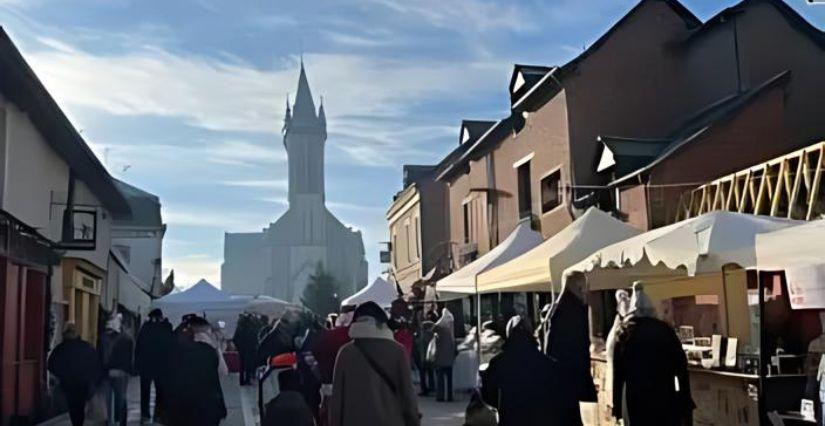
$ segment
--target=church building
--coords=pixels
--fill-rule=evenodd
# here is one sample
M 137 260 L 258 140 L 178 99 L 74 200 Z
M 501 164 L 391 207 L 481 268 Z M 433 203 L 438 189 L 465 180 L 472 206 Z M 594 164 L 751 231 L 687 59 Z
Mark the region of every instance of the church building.
M 267 295 L 289 301 L 299 302 L 310 276 L 319 264 L 336 279 L 341 300 L 366 285 L 367 265 L 361 233 L 342 224 L 326 207 L 324 181 L 324 149 L 327 136 L 325 114 L 323 104 L 316 110 L 302 62 L 295 101 L 291 109 L 287 106 L 284 128 L 284 143 L 288 156 L 288 210 L 275 222 L 261 232 L 249 233 L 225 233 L 224 260 L 221 270 L 222 289 L 235 294 Z

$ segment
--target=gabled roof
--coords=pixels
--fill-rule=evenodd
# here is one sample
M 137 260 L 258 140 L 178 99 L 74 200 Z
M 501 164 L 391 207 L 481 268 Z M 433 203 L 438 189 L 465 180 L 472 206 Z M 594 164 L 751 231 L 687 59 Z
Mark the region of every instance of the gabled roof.
M 461 130 L 459 136 L 459 144 L 468 143 L 472 143 L 475 141 L 490 129 L 497 122 L 493 121 L 471 120 L 462 120 Z
M 448 164 L 444 164 L 445 167 L 441 170 L 436 178 L 438 180 L 444 180 L 449 179 L 464 170 L 470 160 L 478 158 L 486 153 L 488 149 L 496 146 L 508 136 L 516 126 L 522 124 L 524 120 L 520 114 L 511 114 L 510 116 L 498 121 L 472 143 L 468 142 L 461 145 L 460 147 L 467 147 L 459 156 Z
M 125 198 L 117 189 L 112 178 L 94 154 L 29 66 L 4 29 L 0 26 L 0 92 L 11 102 L 18 106 L 27 116 L 53 150 L 68 164 L 74 174 L 83 181 L 111 214 L 116 218 L 122 218 L 130 216 L 130 208 Z
M 689 42 L 696 39 L 711 30 L 717 28 L 725 23 L 730 22 L 733 17 L 744 12 L 748 7 L 759 4 L 767 4 L 775 8 L 788 23 L 792 27 L 806 36 L 820 47 L 825 49 L 825 32 L 815 27 L 795 10 L 782 0 L 744 0 L 733 6 L 724 9 L 705 22 L 702 26 L 698 28 L 687 37 L 685 41 Z
M 115 185 L 126 198 L 132 213 L 131 218 L 127 220 L 121 219 L 116 219 L 112 222 L 116 225 L 127 226 L 150 227 L 162 227 L 163 223 L 161 217 L 161 206 L 159 198 L 155 195 L 138 188 L 120 180 L 114 179 Z
M 687 119 L 679 129 L 668 137 L 660 140 L 651 140 L 646 144 L 640 144 L 641 139 L 609 137 L 599 137 L 614 157 L 623 155 L 630 164 L 622 165 L 616 160 L 616 179 L 608 185 L 612 186 L 619 184 L 650 169 L 673 154 L 686 145 L 696 140 L 714 126 L 720 124 L 733 117 L 740 111 L 768 89 L 786 83 L 791 73 L 786 70 L 767 80 L 753 89 L 737 94 L 727 96 L 700 110 Z M 601 165 L 605 155 L 603 150 Z
M 417 183 L 424 179 L 434 179 L 433 175 L 437 168 L 437 165 L 408 165 L 406 164 L 402 166 L 403 170 L 403 187 L 406 188 L 412 184 Z
M 662 2 L 671 8 L 684 22 L 687 28 L 698 28 L 703 24 L 698 18 L 677 0 L 642 0 L 613 25 L 593 43 L 580 54 L 556 70 L 546 73 L 531 87 L 529 91 L 521 95 L 518 100 L 512 100 L 513 109 L 519 111 L 533 111 L 550 99 L 561 89 L 559 85 L 579 64 L 595 52 L 645 4 L 649 2 Z M 511 89 L 513 83 L 511 80 Z
M 526 93 L 548 73 L 555 67 L 536 65 L 531 65 L 515 64 L 513 70 L 509 87 L 509 91 L 512 105 Z

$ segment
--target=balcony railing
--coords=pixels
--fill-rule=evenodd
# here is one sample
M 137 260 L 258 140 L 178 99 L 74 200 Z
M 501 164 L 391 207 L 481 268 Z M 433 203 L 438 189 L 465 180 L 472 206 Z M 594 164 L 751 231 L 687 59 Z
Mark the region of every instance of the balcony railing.
M 825 164 L 825 141 L 816 144 L 718 179 L 682 194 L 674 221 L 678 221 L 697 216 L 710 211 L 719 210 L 804 220 L 815 220 L 825 213 L 825 189 L 822 181 Z
M 42 265 L 53 265 L 59 263 L 59 255 L 54 251 L 52 242 L 47 239 L 40 234 L 33 228 L 27 225 L 4 210 L 0 210 L 0 251 L 3 255 L 14 259 L 18 261 Z

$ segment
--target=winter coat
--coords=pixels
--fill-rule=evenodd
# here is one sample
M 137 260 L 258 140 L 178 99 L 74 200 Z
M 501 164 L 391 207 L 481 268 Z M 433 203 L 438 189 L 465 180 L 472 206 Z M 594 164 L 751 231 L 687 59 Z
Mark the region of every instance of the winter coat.
M 104 371 L 109 372 L 117 370 L 130 374 L 134 372 L 133 356 L 134 352 L 134 345 L 132 340 L 127 334 L 109 329 L 101 336 L 100 343 L 101 359 Z
M 567 391 L 559 380 L 558 366 L 546 356 L 539 351 L 537 343 L 525 335 L 510 337 L 505 344 L 501 353 L 492 358 L 487 369 L 481 375 L 482 382 L 481 393 L 485 402 L 499 410 L 499 421 L 501 426 L 566 425 L 571 424 L 560 421 L 556 395 Z
M 313 415 L 302 394 L 296 391 L 282 391 L 266 405 L 264 420 L 261 426 L 315 426 L 315 421 Z
M 168 320 L 149 320 L 143 324 L 138 334 L 136 342 L 134 355 L 135 367 L 138 373 L 143 376 L 157 377 L 165 373 L 169 365 L 173 340 L 173 334 L 172 327 Z
M 567 391 L 560 395 L 561 405 L 559 416 L 564 416 L 570 419 L 568 424 L 575 425 L 582 425 L 579 405 L 579 401 L 595 402 L 597 395 L 590 367 L 590 352 L 589 321 L 586 306 L 571 291 L 563 291 L 552 311 L 548 331 L 546 353 L 550 358 L 558 362 L 562 381 L 565 385 Z
M 439 368 L 452 367 L 456 354 L 456 348 L 453 318 L 451 313 L 445 309 L 441 318 L 435 323 L 434 332 L 434 337 L 436 344 L 435 358 L 433 363 L 435 367 Z
M 418 426 L 420 422 L 416 397 L 411 381 L 411 367 L 402 347 L 393 340 L 392 333 L 386 325 L 379 327 L 367 317 L 351 325 L 349 334 L 354 340 L 341 348 L 335 364 L 332 395 L 329 404 L 329 426 L 391 425 L 396 426 Z M 369 363 L 367 356 L 376 364 L 375 368 Z M 376 368 L 380 369 L 383 373 L 376 372 Z
M 232 339 L 236 348 L 245 365 L 255 365 L 258 361 L 257 353 L 258 349 L 258 334 L 262 328 L 261 323 L 255 319 L 248 316 L 242 316 L 239 321 Z
M 90 390 L 93 386 L 102 376 L 102 369 L 97 352 L 91 345 L 79 338 L 65 340 L 57 345 L 50 355 L 48 361 L 48 369 L 60 382 L 65 389 L 78 389 L 86 391 Z
M 349 326 L 344 326 L 324 331 L 317 341 L 312 352 L 318 364 L 322 383 L 328 384 L 332 383 L 336 358 L 340 349 L 351 340 L 349 333 Z
M 646 317 L 635 317 L 627 320 L 619 331 L 614 352 L 613 391 L 613 415 L 617 418 L 625 418 L 625 425 L 632 426 L 661 425 L 680 425 L 695 407 L 691 397 L 686 357 L 677 335 L 669 325 L 658 319 Z M 622 411 L 626 403 L 627 412 Z
M 176 426 L 185 426 L 216 425 L 227 413 L 218 373 L 219 363 L 217 352 L 211 345 L 201 342 L 196 342 L 184 335 L 178 335 L 174 346 L 171 366 L 168 381 L 168 391 L 164 392 L 164 397 L 168 399 L 164 404 L 167 410 L 168 419 L 167 423 Z

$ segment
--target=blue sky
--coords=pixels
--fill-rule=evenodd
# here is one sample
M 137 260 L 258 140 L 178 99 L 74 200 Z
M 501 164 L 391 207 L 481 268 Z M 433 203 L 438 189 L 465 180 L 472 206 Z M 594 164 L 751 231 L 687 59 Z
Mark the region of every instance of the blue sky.
M 401 165 L 434 163 L 455 146 L 460 119 L 498 119 L 508 108 L 507 86 L 513 63 L 562 64 L 576 55 L 632 7 L 636 0 L 556 0 L 552 1 L 420 0 L 221 1 L 217 0 L 0 0 L 0 24 L 9 32 L 34 69 L 113 175 L 161 196 L 168 230 L 164 244 L 164 269 L 175 268 L 178 285 L 189 286 L 202 277 L 218 283 L 224 231 L 259 231 L 286 209 L 286 159 L 280 134 L 286 94 L 295 92 L 301 51 L 315 98 L 323 96 L 329 124 L 326 157 L 327 205 L 343 222 L 363 230 L 371 277 L 383 270 L 378 261 L 379 242 L 386 240 L 385 208 L 401 184 Z M 734 1 L 687 0 L 682 2 L 703 21 Z M 788 0 L 791 5 L 820 28 L 825 27 L 825 6 L 808 6 L 804 0 Z

